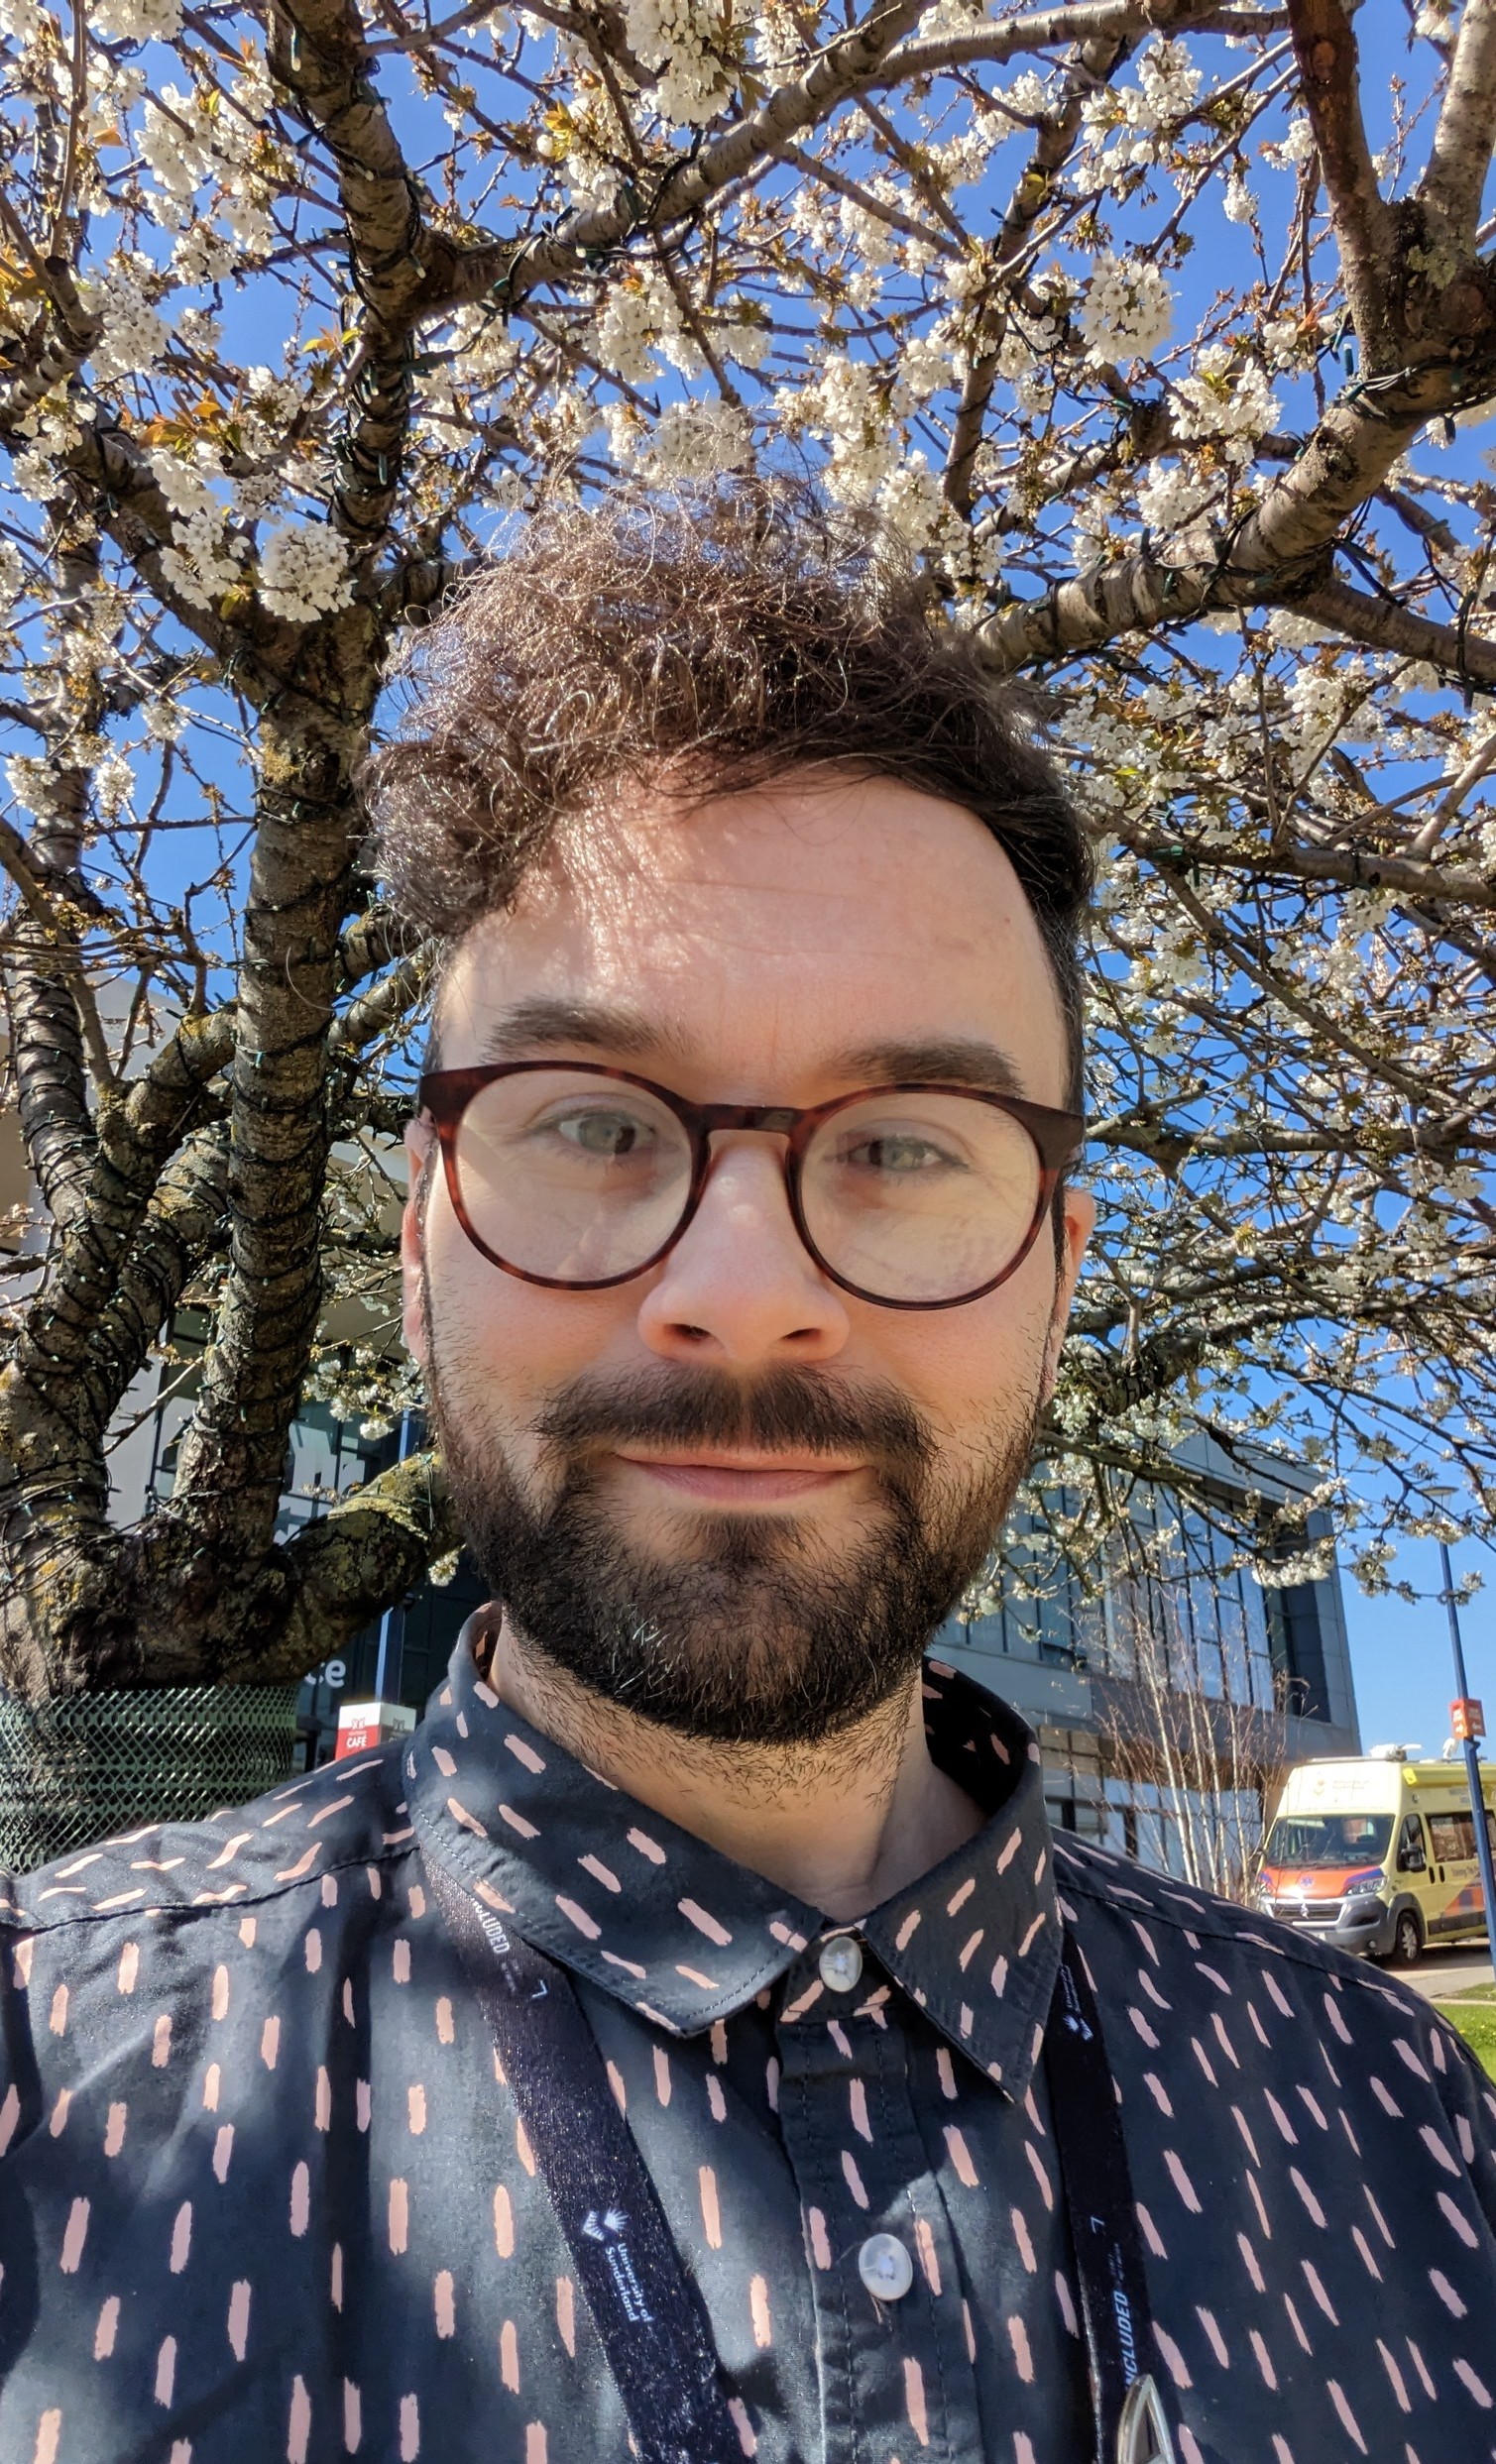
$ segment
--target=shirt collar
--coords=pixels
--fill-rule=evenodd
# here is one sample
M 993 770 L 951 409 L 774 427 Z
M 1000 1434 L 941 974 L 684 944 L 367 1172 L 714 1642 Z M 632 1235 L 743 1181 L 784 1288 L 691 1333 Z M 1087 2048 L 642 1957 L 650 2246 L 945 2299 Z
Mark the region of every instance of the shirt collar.
M 1007 2092 L 1021 2098 L 1033 2067 L 1058 1968 L 1060 1931 L 1037 1742 L 1011 1710 L 939 1661 L 925 1664 L 926 1725 L 933 1757 L 989 1818 L 964 1847 L 849 1930 L 632 1799 L 508 1709 L 477 1674 L 472 1645 L 487 1622 L 481 1611 L 459 1635 L 447 1676 L 403 1756 L 411 1814 L 424 1850 L 444 1863 L 535 1946 L 661 2027 L 689 2035 L 731 2016 L 799 1963 L 794 1992 L 801 2008 L 819 1989 L 811 1948 L 824 1932 L 853 1930 L 946 2039 Z

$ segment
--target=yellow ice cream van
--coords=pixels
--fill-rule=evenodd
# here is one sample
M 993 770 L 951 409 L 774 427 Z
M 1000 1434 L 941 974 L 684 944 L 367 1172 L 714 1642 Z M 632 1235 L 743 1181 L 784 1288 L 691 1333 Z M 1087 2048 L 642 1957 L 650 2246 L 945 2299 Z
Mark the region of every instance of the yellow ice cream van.
M 1410 1963 L 1425 1947 L 1486 1933 L 1470 1794 L 1463 1763 L 1409 1760 L 1396 1748 L 1358 1759 L 1313 1761 L 1291 1769 L 1266 1840 L 1259 1877 L 1259 1904 L 1274 1917 L 1349 1951 Z M 1484 1820 L 1496 1843 L 1496 1768 L 1482 1770 Z

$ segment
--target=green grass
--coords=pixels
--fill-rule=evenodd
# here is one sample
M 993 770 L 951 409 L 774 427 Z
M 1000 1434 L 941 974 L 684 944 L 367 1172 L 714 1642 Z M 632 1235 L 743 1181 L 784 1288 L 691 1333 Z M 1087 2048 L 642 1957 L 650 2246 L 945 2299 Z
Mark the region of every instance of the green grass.
M 1496 2003 L 1480 1998 L 1478 1994 L 1438 2005 L 1443 2015 L 1458 2029 L 1492 2077 L 1496 2079 Z

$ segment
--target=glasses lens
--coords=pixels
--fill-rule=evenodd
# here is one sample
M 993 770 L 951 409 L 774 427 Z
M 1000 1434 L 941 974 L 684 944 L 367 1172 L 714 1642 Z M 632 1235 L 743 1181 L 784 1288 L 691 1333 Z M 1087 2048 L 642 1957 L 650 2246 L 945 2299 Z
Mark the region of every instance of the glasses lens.
M 471 1229 L 494 1256 L 523 1273 L 564 1283 L 589 1284 L 636 1272 L 669 1240 L 688 1202 L 693 1158 L 687 1133 L 669 1109 L 638 1087 L 574 1069 L 522 1071 L 491 1082 L 468 1103 L 455 1140 L 459 1185 Z
M 849 1283 L 879 1299 L 928 1303 L 961 1298 L 993 1282 L 1017 1258 L 1034 1224 L 1041 1190 L 1041 1161 L 1029 1133 L 1012 1117 L 978 1098 L 927 1092 L 870 1094 L 835 1113 L 817 1132 L 805 1156 L 801 1186 L 806 1229 L 826 1264 Z

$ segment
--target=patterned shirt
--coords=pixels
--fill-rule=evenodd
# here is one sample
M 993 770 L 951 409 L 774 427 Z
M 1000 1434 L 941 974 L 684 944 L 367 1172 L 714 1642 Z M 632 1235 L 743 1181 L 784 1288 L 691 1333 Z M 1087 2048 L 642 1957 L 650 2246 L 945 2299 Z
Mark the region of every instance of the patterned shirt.
M 203 1825 L 156 1827 L 0 1887 L 0 2455 L 7 2464 L 626 2464 L 627 2424 L 529 2147 L 431 1897 L 421 1843 L 570 1972 L 710 2321 L 743 2453 L 766 2464 L 1093 2464 L 1089 2395 L 1042 2047 L 1065 1917 L 1094 1979 L 1121 2106 L 1179 2464 L 1485 2464 L 1496 2455 L 1496 2098 L 1440 2019 L 1369 1966 L 1063 1835 L 1050 1839 L 1035 1742 L 1013 1714 L 944 1666 L 928 1670 L 930 1748 L 986 1817 L 972 1842 L 849 1930 L 642 1808 L 517 1718 L 478 1678 L 467 1638 L 413 1739 L 320 1771 Z M 899 2245 L 873 2294 L 859 2260 L 875 2235 Z

